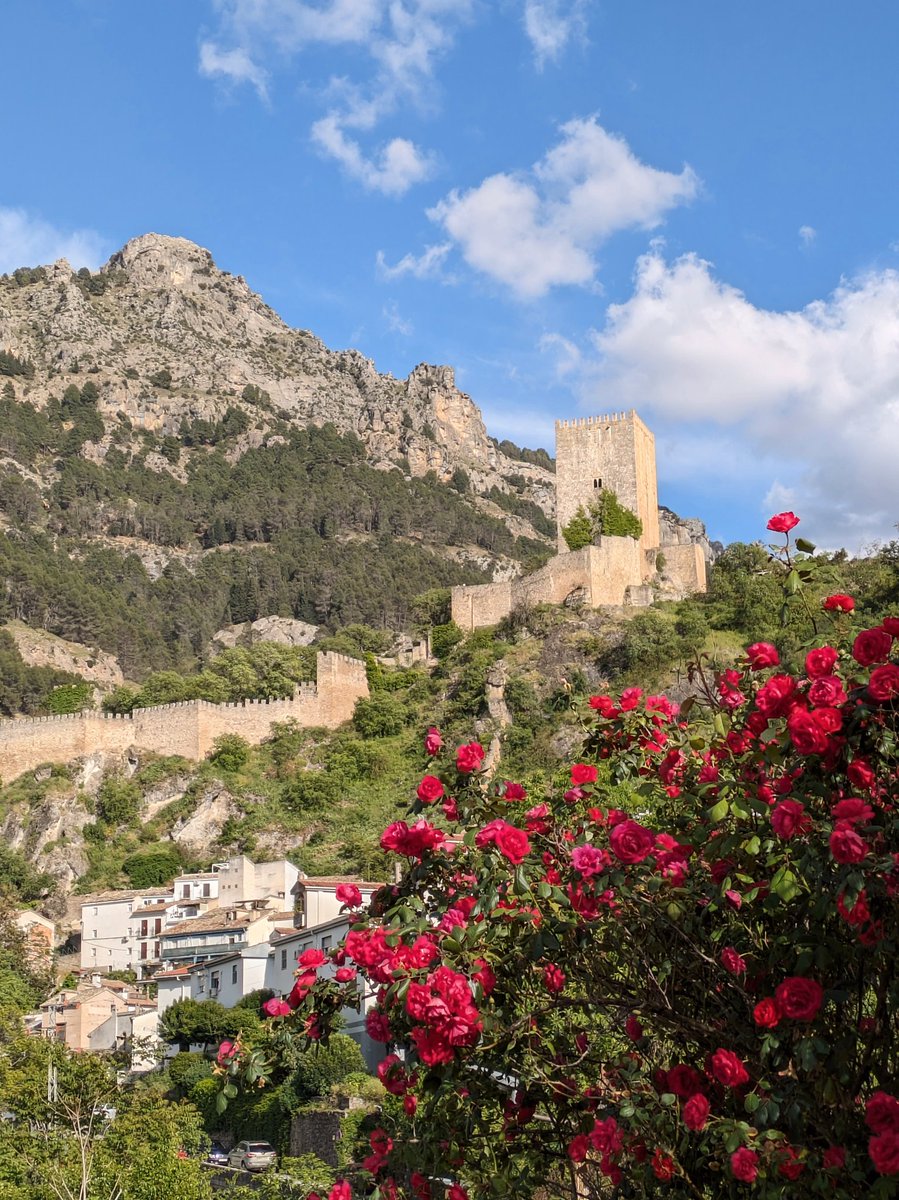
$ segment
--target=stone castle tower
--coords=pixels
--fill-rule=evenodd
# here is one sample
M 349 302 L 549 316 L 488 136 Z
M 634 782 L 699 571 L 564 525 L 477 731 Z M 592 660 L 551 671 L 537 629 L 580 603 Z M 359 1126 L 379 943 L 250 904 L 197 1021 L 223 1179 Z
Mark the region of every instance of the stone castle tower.
M 556 422 L 556 493 L 558 548 L 561 554 L 568 550 L 561 532 L 582 505 L 585 510 L 606 490 L 614 492 L 621 504 L 636 514 L 644 525 L 639 547 L 645 552 L 660 545 L 654 436 L 634 410 L 630 412 Z

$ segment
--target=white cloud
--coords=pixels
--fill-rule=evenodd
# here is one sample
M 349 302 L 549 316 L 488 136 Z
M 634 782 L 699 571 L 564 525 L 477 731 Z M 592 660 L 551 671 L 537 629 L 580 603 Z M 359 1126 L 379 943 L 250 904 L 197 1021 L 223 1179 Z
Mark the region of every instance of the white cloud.
M 414 331 L 414 327 L 412 323 L 401 315 L 398 309 L 396 302 L 392 302 L 382 308 L 382 315 L 386 321 L 387 327 L 391 332 L 399 333 L 403 336 L 410 336 Z
M 555 360 L 555 373 L 558 378 L 568 377 L 582 366 L 582 354 L 580 348 L 571 340 L 557 333 L 548 333 L 541 337 L 538 344 L 540 350 L 545 353 L 551 353 Z
M 741 292 L 715 278 L 710 264 L 690 254 L 668 264 L 657 252 L 639 260 L 634 293 L 626 303 L 609 307 L 605 326 L 593 335 L 594 356 L 581 374 L 578 385 L 594 410 L 637 408 L 661 429 L 663 437 L 674 431 L 686 438 L 718 439 L 717 459 L 725 456 L 737 488 L 741 477 L 754 479 L 759 506 L 788 495 L 812 537 L 826 544 L 858 549 L 873 537 L 893 537 L 899 506 L 899 271 L 882 271 L 842 285 L 827 298 L 798 311 L 771 311 L 755 307 Z
M 254 87 L 262 100 L 268 100 L 267 79 L 267 72 L 255 64 L 246 50 L 239 48 L 223 51 L 214 42 L 203 42 L 200 47 L 199 71 L 206 78 L 224 77 L 234 84 L 249 83 Z
M 200 73 L 225 76 L 236 82 L 250 82 L 264 100 L 267 96 L 269 72 L 259 64 L 273 60 L 279 65 L 290 64 L 295 57 L 322 47 L 353 49 L 361 66 L 355 78 L 334 75 L 319 90 L 319 98 L 329 109 L 312 127 L 312 137 L 318 148 L 368 188 L 397 196 L 432 174 L 432 157 L 404 137 L 395 137 L 379 150 L 368 150 L 346 131 L 368 132 L 407 105 L 422 107 L 432 98 L 433 76 L 437 62 L 452 46 L 457 27 L 470 16 L 473 0 L 330 0 L 323 4 L 306 3 L 301 0 L 219 0 L 222 25 L 219 41 L 201 45 Z M 234 48 L 221 49 L 226 42 Z
M 549 62 L 557 62 L 570 42 L 576 37 L 584 35 L 586 0 L 571 0 L 566 4 L 561 0 L 524 0 L 524 25 L 526 34 L 532 45 L 536 65 L 539 71 Z
M 407 139 L 395 138 L 382 147 L 376 159 L 366 157 L 357 141 L 345 135 L 339 115 L 332 113 L 318 121 L 312 126 L 312 140 L 322 152 L 336 160 L 350 176 L 363 184 L 367 189 L 388 195 L 401 196 L 412 186 L 429 177 L 433 169 L 432 159 Z
M 33 266 L 50 264 L 60 258 L 66 258 L 75 269 L 85 266 L 95 270 L 108 256 L 111 246 L 100 234 L 92 230 L 63 230 L 22 209 L 0 207 L 0 272 L 9 272 L 21 266 Z
M 383 251 L 378 251 L 376 259 L 379 274 L 385 279 L 393 279 L 408 275 L 418 279 L 434 278 L 441 276 L 441 269 L 445 259 L 452 247 L 449 242 L 426 247 L 421 255 L 417 257 L 407 253 L 394 266 L 388 265 Z
M 594 282 L 597 269 L 595 250 L 615 232 L 630 228 L 653 228 L 661 222 L 667 210 L 696 196 L 699 180 L 688 166 L 677 175 L 645 165 L 636 157 L 623 139 L 605 131 L 593 117 L 573 120 L 561 127 L 561 139 L 527 175 L 495 174 L 463 194 L 455 190 L 428 213 L 457 244 L 469 265 L 510 288 L 521 299 L 536 299 L 556 285 L 588 285 Z
M 798 229 L 799 236 L 803 247 L 807 248 L 814 242 L 817 236 L 817 232 L 815 228 L 809 225 L 805 224 Z

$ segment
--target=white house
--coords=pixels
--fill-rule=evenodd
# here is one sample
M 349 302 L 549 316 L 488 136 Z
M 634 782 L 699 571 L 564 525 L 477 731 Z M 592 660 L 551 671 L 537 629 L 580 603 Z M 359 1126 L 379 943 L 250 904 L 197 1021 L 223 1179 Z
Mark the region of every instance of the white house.
M 154 907 L 171 899 L 171 892 L 166 886 L 157 889 L 110 891 L 85 898 L 81 907 L 81 942 L 80 965 L 83 970 L 98 970 L 102 972 L 113 970 L 138 970 L 140 963 L 138 943 L 141 939 L 152 948 L 158 917 L 162 928 L 162 915 Z M 136 930 L 144 928 L 140 921 L 146 921 L 146 931 L 143 940 L 134 935 L 135 926 L 131 918 L 138 909 Z M 151 910 L 142 919 L 138 911 L 147 907 Z
M 152 977 L 157 986 L 157 1011 L 160 1016 L 170 1006 L 177 1001 L 191 997 L 191 978 L 188 965 L 171 968 L 158 972 Z
M 195 963 L 186 969 L 190 982 L 190 998 L 199 1001 L 212 998 L 229 1009 L 250 993 L 266 987 L 265 981 L 271 949 L 268 942 L 262 942 L 211 960 Z
M 381 887 L 382 883 L 368 882 L 346 877 L 313 877 L 301 875 L 293 885 L 292 890 L 294 901 L 294 924 L 296 928 L 313 928 L 332 921 L 342 914 L 342 902 L 336 898 L 336 889 L 340 884 L 354 884 L 361 892 L 363 904 L 367 905 L 371 895 Z
M 238 903 L 269 898 L 282 901 L 281 908 L 288 906 L 293 886 L 299 876 L 299 869 L 285 859 L 262 863 L 256 863 L 241 854 L 223 863 L 214 864 L 213 869 L 217 874 L 220 906 L 229 906 Z
M 159 1016 L 155 1001 L 142 1000 L 131 1001 L 127 1009 L 111 1011 L 109 1016 L 89 1033 L 87 1049 L 93 1052 L 104 1051 L 127 1051 L 129 1055 L 130 1070 L 135 1073 L 144 1073 L 155 1068 L 158 1064 L 160 1041 L 158 1033 Z
M 198 917 L 175 924 L 161 932 L 161 957 L 164 964 L 187 964 L 202 962 L 261 943 L 267 943 L 274 926 L 276 914 L 261 907 L 242 906 L 231 908 L 220 908 Z

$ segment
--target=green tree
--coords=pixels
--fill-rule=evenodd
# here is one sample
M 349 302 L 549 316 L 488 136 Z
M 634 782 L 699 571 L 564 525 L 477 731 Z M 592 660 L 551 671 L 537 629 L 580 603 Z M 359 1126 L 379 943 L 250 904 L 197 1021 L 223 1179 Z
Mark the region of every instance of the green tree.
M 237 772 L 246 765 L 250 757 L 250 744 L 241 735 L 231 734 L 224 734 L 214 739 L 213 748 L 209 755 L 210 761 L 221 769 L 228 772 Z
M 118 827 L 133 824 L 138 815 L 142 798 L 139 787 L 133 782 L 120 776 L 112 775 L 106 777 L 100 787 L 97 798 L 97 814 L 99 819 L 109 826 Z
M 396 697 L 383 693 L 377 693 L 371 697 L 357 700 L 352 720 L 356 730 L 363 738 L 373 738 L 394 736 L 402 730 L 408 717 L 407 709 Z
M 346 1034 L 334 1033 L 326 1045 L 314 1043 L 300 1055 L 296 1069 L 290 1080 L 290 1086 L 300 1099 L 311 1099 L 328 1095 L 332 1086 L 345 1080 L 348 1076 L 366 1072 L 366 1066 L 358 1044 Z
M 133 888 L 147 888 L 158 887 L 170 882 L 182 868 L 182 860 L 177 850 L 167 846 L 163 846 L 139 851 L 125 858 L 121 867 Z

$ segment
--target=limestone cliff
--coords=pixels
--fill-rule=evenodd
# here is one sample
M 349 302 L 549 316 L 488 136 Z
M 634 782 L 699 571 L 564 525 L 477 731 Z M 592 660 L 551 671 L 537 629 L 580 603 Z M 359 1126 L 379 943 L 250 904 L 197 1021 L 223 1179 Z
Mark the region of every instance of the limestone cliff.
M 185 239 L 150 233 L 127 242 L 96 275 L 73 271 L 65 259 L 28 274 L 25 284 L 7 276 L 0 290 L 0 348 L 35 365 L 34 377 L 25 384 L 25 397 L 39 406 L 70 384 L 92 379 L 99 391 L 99 410 L 109 422 L 121 414 L 139 428 L 175 434 L 183 419 L 219 419 L 229 407 L 244 407 L 256 426 L 246 444 L 259 444 L 279 419 L 303 425 L 331 423 L 359 436 L 376 466 L 402 465 L 413 477 L 432 471 L 447 481 L 458 467 L 466 471 L 476 492 L 494 487 L 510 492 L 507 475 L 526 479 L 531 499 L 550 511 L 552 474 L 538 466 L 505 458 L 488 437 L 480 411 L 471 398 L 456 387 L 452 367 L 420 364 L 403 381 L 377 371 L 373 363 L 356 350 L 333 351 L 309 331 L 290 328 L 241 278 L 218 269 L 208 251 Z

